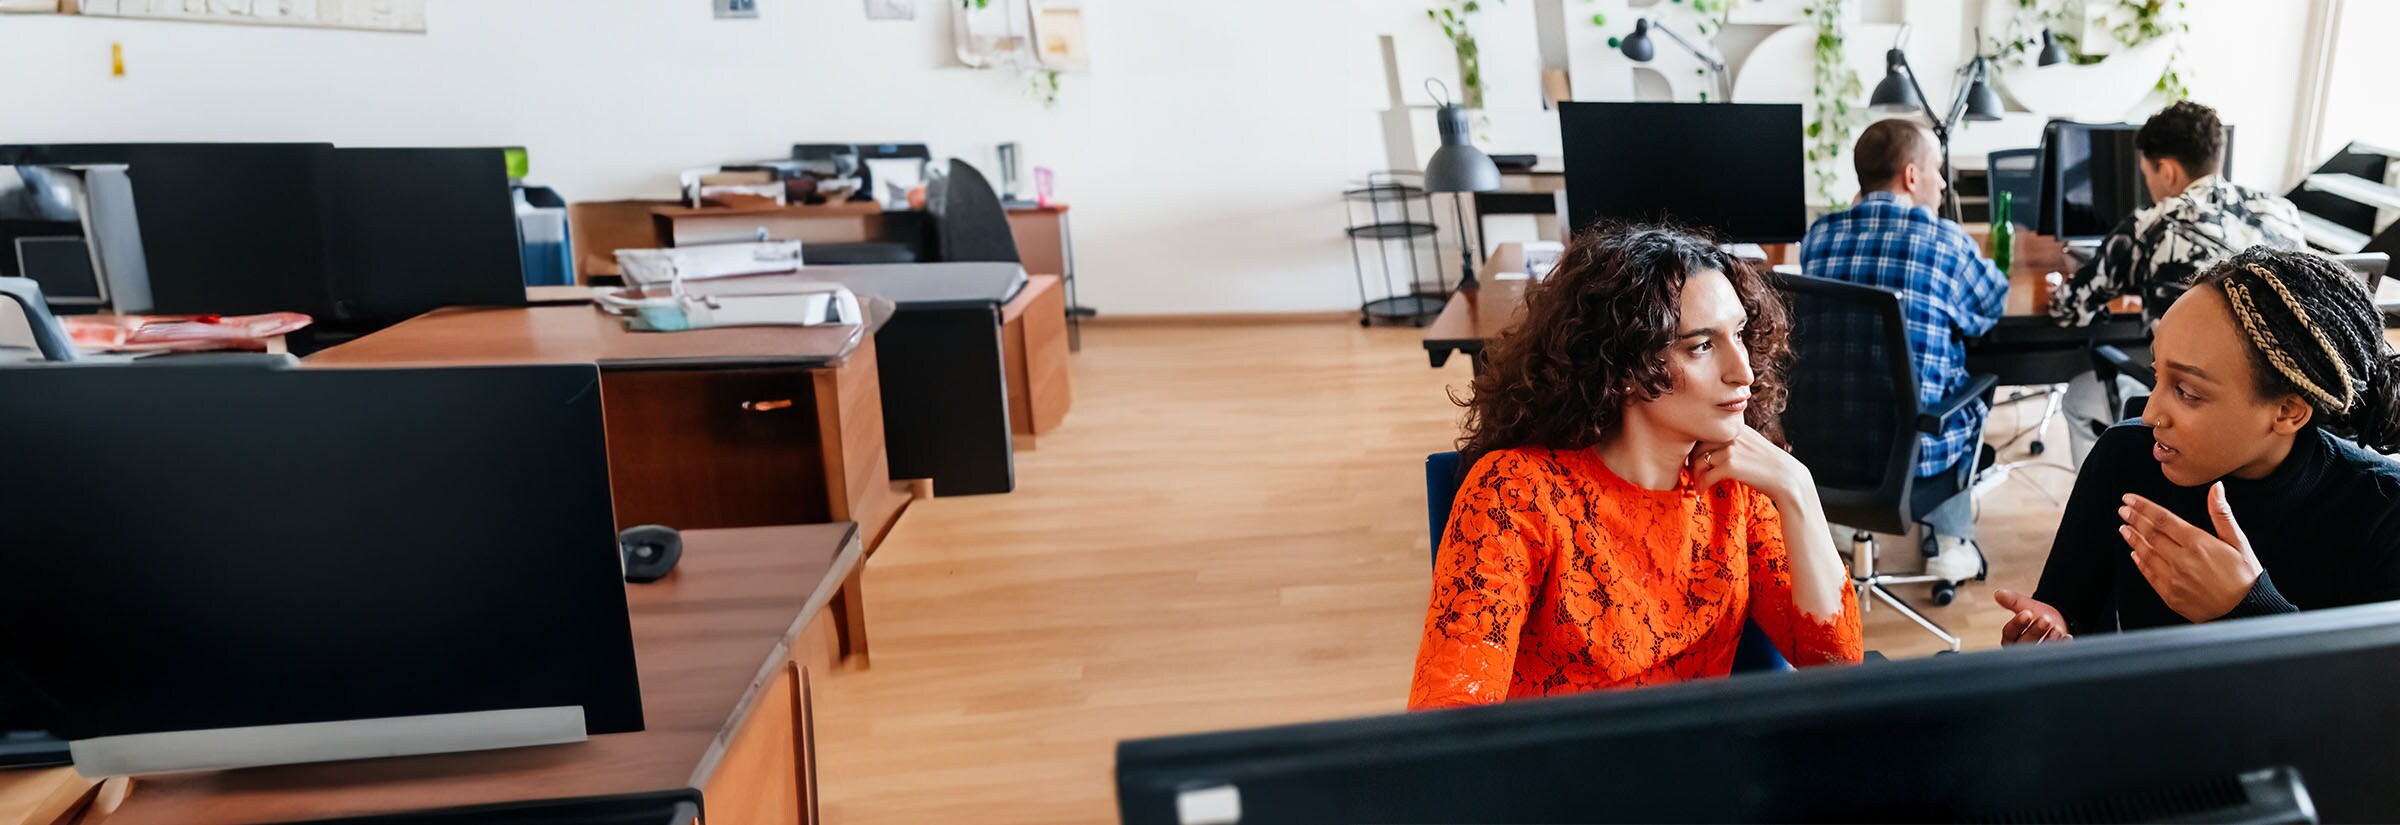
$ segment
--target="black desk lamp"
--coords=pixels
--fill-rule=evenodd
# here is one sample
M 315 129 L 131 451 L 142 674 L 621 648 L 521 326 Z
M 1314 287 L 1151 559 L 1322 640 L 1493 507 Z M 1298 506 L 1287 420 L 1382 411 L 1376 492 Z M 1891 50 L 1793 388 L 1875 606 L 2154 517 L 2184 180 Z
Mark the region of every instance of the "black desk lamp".
M 2069 57 L 2064 47 L 2056 41 L 2052 30 L 2046 27 L 2042 31 L 2042 45 L 2037 62 L 2037 66 L 2049 66 L 2067 62 Z
M 1892 49 L 1887 51 L 1887 74 L 1870 96 L 1870 107 L 1876 111 L 1890 113 L 1913 113 L 1921 110 L 1932 122 L 1931 127 L 1939 144 L 1945 185 L 1942 208 L 1943 215 L 1954 221 L 1961 221 L 1961 214 L 1953 187 L 1954 179 L 1950 159 L 1950 133 L 1962 117 L 1970 121 L 1998 121 L 2003 110 L 1996 94 L 1988 84 L 1988 62 L 1979 53 L 1957 73 L 1968 82 L 1961 85 L 1946 115 L 1931 109 L 1901 47 L 1910 30 L 1904 25 Z
M 1461 290 L 1477 288 L 1468 233 L 1463 214 L 1463 193 L 1490 191 L 1501 187 L 1499 170 L 1492 159 L 1471 144 L 1466 111 L 1448 98 L 1446 87 L 1437 80 L 1428 80 L 1426 89 L 1439 104 L 1437 120 L 1441 144 L 1426 165 L 1423 187 L 1429 192 L 1453 193 L 1454 217 L 1459 225 L 1462 262 Z
M 1649 35 L 1650 29 L 1655 28 L 1700 60 L 1712 71 L 1718 87 L 1719 95 L 1715 102 L 1730 102 L 1731 93 L 1726 64 L 1720 59 L 1701 50 L 1661 23 L 1657 23 L 1647 17 L 1637 18 L 1634 32 L 1622 39 L 1619 48 L 1622 54 L 1635 62 L 1647 63 L 1655 57 L 1655 48 Z

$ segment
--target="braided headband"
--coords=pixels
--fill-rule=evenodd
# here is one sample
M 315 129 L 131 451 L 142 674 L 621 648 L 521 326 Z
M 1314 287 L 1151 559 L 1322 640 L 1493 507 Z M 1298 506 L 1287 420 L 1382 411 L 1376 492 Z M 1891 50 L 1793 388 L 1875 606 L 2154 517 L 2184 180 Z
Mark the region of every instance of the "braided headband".
M 2343 358 L 2276 274 L 2257 264 L 2249 264 L 2245 268 L 2265 283 L 2294 315 L 2333 366 L 2340 385 L 2338 396 L 2320 385 L 2286 354 L 2277 337 L 2257 309 L 2249 287 L 2227 278 L 2223 286 L 2240 324 L 2250 339 L 2276 370 L 2321 409 L 2336 415 L 2347 413 L 2356 402 L 2356 386 Z

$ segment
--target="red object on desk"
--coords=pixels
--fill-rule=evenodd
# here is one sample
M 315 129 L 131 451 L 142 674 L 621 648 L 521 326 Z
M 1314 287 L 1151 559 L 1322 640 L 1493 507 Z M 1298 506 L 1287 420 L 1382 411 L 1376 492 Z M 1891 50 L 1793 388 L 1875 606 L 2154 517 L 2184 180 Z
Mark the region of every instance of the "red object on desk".
M 272 340 L 310 326 L 314 319 L 304 314 L 290 312 L 243 316 L 166 316 L 110 315 L 69 316 L 60 319 L 77 348 L 99 351 L 141 352 L 146 351 L 267 351 Z

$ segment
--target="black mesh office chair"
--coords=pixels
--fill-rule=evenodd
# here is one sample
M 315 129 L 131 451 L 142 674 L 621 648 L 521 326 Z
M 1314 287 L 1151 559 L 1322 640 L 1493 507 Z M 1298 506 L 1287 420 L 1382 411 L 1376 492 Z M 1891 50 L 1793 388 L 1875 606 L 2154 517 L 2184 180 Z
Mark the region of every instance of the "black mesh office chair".
M 937 260 L 948 262 L 994 262 L 1017 263 L 1021 260 L 1005 211 L 996 192 L 983 175 L 964 161 L 953 159 L 948 164 L 948 173 L 932 179 L 927 188 L 926 207 L 932 219 Z
M 1813 474 L 1828 520 L 1851 528 L 1851 577 L 1862 612 L 1879 598 L 1957 650 L 1960 640 L 1891 593 L 1893 585 L 1933 584 L 1937 605 L 1956 595 L 1953 583 L 1931 576 L 1877 573 L 1874 533 L 1901 534 L 1956 496 L 1972 495 L 1973 462 L 1965 462 L 1958 476 L 1920 481 L 1915 474 L 1921 434 L 1938 433 L 1943 419 L 1993 390 L 1997 376 L 1979 375 L 1931 410 L 1919 407 L 1918 383 L 1897 295 L 1888 290 L 1806 276 L 1776 275 L 1776 285 L 1792 304 L 1794 360 L 1787 379 L 1791 397 L 1782 423 L 1794 454 Z

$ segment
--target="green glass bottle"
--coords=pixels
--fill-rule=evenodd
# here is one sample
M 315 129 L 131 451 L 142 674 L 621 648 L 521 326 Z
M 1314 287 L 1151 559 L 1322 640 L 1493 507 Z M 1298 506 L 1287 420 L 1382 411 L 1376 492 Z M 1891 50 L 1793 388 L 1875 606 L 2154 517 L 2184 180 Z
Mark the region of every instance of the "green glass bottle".
M 1993 207 L 1991 229 L 1992 259 L 1996 267 L 2004 273 L 2009 270 L 2013 259 L 2013 223 L 2011 213 L 2011 194 L 2007 191 L 2000 191 L 1993 194 Z

